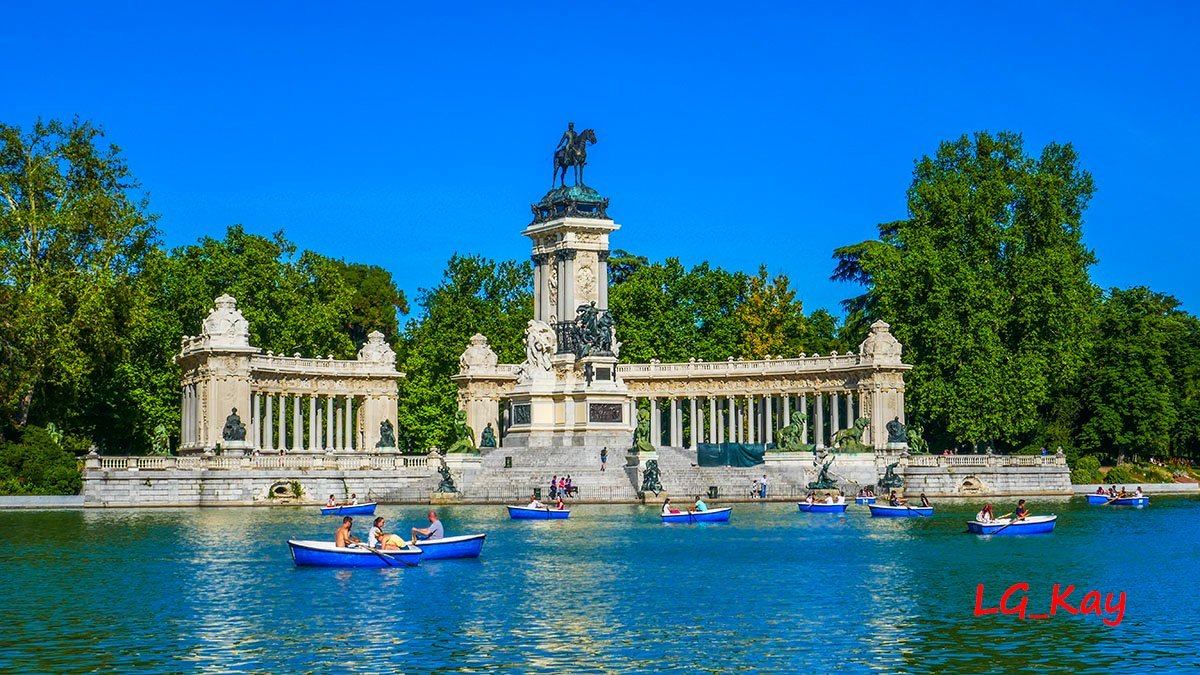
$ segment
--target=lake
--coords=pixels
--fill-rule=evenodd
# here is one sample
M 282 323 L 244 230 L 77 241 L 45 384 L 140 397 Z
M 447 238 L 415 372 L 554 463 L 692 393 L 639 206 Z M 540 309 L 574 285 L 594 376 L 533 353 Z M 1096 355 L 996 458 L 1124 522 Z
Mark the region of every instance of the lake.
M 730 524 L 662 525 L 653 507 L 578 504 L 567 521 L 510 521 L 501 506 L 440 507 L 447 534 L 489 533 L 480 560 L 429 562 L 414 568 L 344 570 L 295 567 L 288 553 L 287 538 L 331 538 L 341 518 L 320 516 L 315 507 L 0 512 L 0 671 L 216 672 L 641 671 L 963 672 L 1189 670 L 1199 667 L 1193 606 L 1200 563 L 1200 498 L 1155 496 L 1149 508 L 1089 507 L 1080 499 L 1031 499 L 1034 513 L 1060 513 L 1057 531 L 1050 535 L 988 538 L 965 534 L 964 522 L 983 502 L 939 502 L 931 518 L 877 519 L 855 504 L 844 515 L 799 513 L 794 503 L 736 504 Z M 1068 601 L 1076 607 L 1090 589 L 1127 596 L 1124 615 L 1114 628 L 1095 615 L 1064 613 L 1043 620 L 1000 614 L 975 616 L 977 585 L 984 584 L 982 608 L 996 607 L 1004 590 L 1023 581 L 1031 588 L 1010 598 L 1010 606 L 1027 596 L 1029 614 L 1046 613 L 1054 583 L 1078 587 Z M 390 531 L 425 525 L 424 506 L 380 506 Z M 355 518 L 355 533 L 364 536 L 369 517 Z M 1011 510 L 1011 501 L 998 501 L 998 514 Z

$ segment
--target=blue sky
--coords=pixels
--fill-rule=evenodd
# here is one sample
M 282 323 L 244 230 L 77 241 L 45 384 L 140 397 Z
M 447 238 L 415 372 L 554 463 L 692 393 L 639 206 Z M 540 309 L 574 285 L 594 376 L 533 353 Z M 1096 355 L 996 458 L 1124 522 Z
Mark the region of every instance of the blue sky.
M 670 256 L 752 272 L 761 264 L 789 275 L 808 309 L 832 308 L 858 289 L 830 281 L 833 248 L 875 236 L 875 224 L 903 217 L 913 161 L 945 139 L 982 129 L 1021 131 L 1032 154 L 1050 140 L 1073 142 L 1099 187 L 1085 221 L 1085 237 L 1100 259 L 1092 275 L 1102 287 L 1144 285 L 1178 296 L 1191 312 L 1200 307 L 1194 191 L 1200 180 L 1200 61 L 1195 47 L 1200 15 L 1197 3 L 597 3 L 99 3 L 4 3 L 0 42 L 9 64 L 0 95 L 0 121 L 25 126 L 36 119 L 77 115 L 102 124 L 148 190 L 168 246 L 183 245 L 237 223 L 264 235 L 280 228 L 303 248 L 388 268 L 409 295 L 436 282 L 453 252 L 523 259 L 530 250 L 520 232 L 550 182 L 552 150 L 568 120 L 596 129 L 600 142 L 589 151 L 588 183 L 611 198 L 610 214 L 622 225 L 611 244 L 657 260 Z

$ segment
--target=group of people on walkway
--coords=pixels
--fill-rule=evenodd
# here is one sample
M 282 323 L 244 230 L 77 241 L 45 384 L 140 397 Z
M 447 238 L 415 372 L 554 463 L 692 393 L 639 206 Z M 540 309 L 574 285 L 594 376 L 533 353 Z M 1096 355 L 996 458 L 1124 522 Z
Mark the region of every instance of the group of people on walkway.
M 578 492 L 578 487 L 573 485 L 571 477 L 567 475 L 560 477 L 556 475 L 551 478 L 549 486 L 548 499 L 553 500 L 557 498 L 570 497 L 576 496 Z
M 375 518 L 368 532 L 366 547 L 383 550 L 399 550 L 408 547 L 411 543 L 395 533 L 386 533 L 383 528 L 386 522 L 384 517 L 380 516 Z M 445 538 L 444 526 L 438 518 L 436 511 L 430 510 L 427 514 L 429 525 L 424 528 L 413 527 L 410 532 L 413 545 L 422 540 L 433 540 Z M 335 545 L 340 548 L 363 545 L 362 540 L 352 534 L 353 518 L 346 515 L 334 536 Z

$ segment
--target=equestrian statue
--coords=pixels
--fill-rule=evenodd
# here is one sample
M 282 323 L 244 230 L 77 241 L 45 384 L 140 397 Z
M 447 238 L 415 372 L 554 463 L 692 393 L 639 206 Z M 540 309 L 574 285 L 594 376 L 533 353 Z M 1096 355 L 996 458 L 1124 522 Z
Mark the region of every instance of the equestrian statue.
M 586 146 L 597 142 L 596 134 L 590 128 L 578 133 L 574 130 L 574 123 L 570 122 L 567 130 L 561 138 L 554 154 L 554 170 L 552 176 L 552 188 L 556 178 L 564 188 L 567 167 L 575 167 L 575 184 L 579 186 L 584 185 L 583 178 L 583 169 L 587 161 L 587 153 Z

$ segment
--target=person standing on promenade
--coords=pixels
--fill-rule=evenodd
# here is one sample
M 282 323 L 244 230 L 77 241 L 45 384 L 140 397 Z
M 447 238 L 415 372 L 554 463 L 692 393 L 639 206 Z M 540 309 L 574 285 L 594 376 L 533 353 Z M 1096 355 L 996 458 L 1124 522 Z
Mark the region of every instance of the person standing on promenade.
M 606 446 L 602 448 L 600 453 L 601 467 L 601 471 L 606 471 L 606 464 L 608 456 L 608 451 Z
M 768 480 L 767 475 L 764 474 L 760 482 L 760 496 L 762 499 L 766 499 L 768 495 Z

